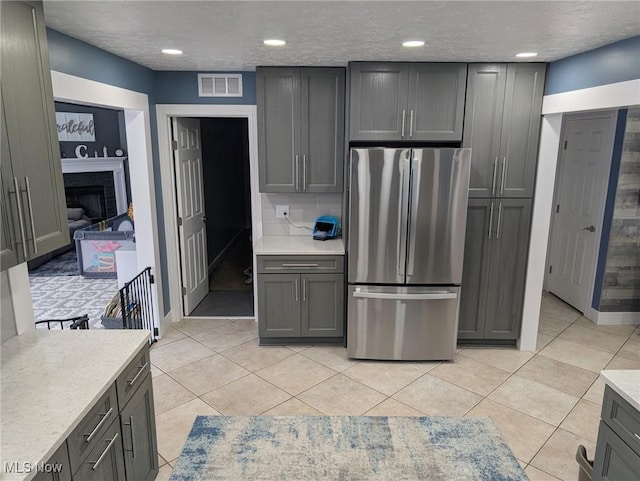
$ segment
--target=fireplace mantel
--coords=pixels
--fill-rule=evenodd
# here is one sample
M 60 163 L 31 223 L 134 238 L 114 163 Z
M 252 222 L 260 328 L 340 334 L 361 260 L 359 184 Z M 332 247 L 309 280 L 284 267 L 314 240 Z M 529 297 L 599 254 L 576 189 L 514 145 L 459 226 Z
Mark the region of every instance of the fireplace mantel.
M 68 173 L 105 172 L 111 171 L 113 173 L 116 201 L 117 215 L 122 214 L 126 212 L 128 207 L 127 202 L 126 186 L 124 164 L 125 157 L 88 157 L 86 158 L 62 158 L 61 161 L 63 174 Z

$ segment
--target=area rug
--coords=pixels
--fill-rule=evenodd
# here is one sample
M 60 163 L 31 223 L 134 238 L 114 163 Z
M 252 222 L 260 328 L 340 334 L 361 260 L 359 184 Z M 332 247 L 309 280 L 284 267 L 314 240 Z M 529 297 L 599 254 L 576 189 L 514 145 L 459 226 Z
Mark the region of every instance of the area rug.
M 197 416 L 170 480 L 178 481 L 255 480 L 290 481 L 322 480 L 377 481 L 427 480 L 450 481 L 458 480 L 523 481 L 528 479 L 490 418 L 414 417 L 357 417 L 311 416 L 281 417 L 259 416 L 253 417 Z
M 30 271 L 29 276 L 40 277 L 69 276 L 75 276 L 79 275 L 79 271 L 76 252 L 74 249 L 61 254 L 51 259 L 37 268 Z

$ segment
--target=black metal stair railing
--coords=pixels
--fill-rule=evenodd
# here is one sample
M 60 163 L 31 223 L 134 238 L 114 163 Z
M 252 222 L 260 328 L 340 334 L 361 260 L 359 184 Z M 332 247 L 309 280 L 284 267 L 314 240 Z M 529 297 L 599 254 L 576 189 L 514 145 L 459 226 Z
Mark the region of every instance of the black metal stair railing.
M 151 284 L 155 283 L 151 271 L 151 267 L 147 267 L 140 273 L 128 282 L 119 290 L 123 327 L 126 329 L 142 329 L 150 331 L 150 342 L 153 343 L 157 340 L 154 322 L 152 296 Z

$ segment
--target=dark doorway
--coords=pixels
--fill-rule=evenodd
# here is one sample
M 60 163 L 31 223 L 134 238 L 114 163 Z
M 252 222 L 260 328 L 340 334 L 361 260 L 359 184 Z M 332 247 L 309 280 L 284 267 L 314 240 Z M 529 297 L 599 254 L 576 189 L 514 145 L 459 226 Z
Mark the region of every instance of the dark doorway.
M 253 285 L 251 273 L 252 262 L 250 181 L 249 164 L 248 121 L 244 118 L 200 118 L 203 164 L 203 179 L 207 225 L 207 252 L 209 271 L 209 293 L 190 315 L 195 316 L 254 317 Z

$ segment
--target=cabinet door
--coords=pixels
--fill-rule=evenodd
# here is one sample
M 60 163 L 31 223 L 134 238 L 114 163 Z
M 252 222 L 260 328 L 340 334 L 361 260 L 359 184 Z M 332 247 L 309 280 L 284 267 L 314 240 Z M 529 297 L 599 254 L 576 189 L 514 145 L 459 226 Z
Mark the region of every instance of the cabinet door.
M 509 64 L 507 71 L 504 112 L 502 126 L 500 157 L 500 186 L 498 195 L 505 197 L 531 197 L 533 192 L 541 119 L 541 112 L 545 73 L 545 64 L 533 63 L 531 64 Z
M 458 63 L 416 63 L 410 65 L 408 107 L 408 128 L 407 139 L 419 141 L 460 141 L 462 137 L 464 108 L 467 74 L 467 65 Z
M 599 427 L 598 436 L 595 454 L 593 476 L 593 481 L 623 481 L 640 479 L 640 454 L 635 452 L 614 433 L 605 422 L 601 421 Z
M 493 225 L 496 215 L 493 199 L 470 199 L 468 204 L 465 247 L 458 331 L 458 339 L 482 339 L 484 335 L 484 329 L 487 298 L 489 266 L 491 251 L 491 238 L 493 234 Z
M 153 393 L 151 375 L 147 374 L 145 379 L 120 415 L 124 452 L 124 461 L 127 480 L 153 481 L 158 473 L 158 460 Z
M 302 192 L 342 192 L 343 188 L 344 126 L 344 109 L 345 71 L 341 68 L 302 68 L 300 78 L 301 89 L 300 121 L 300 137 L 301 173 L 300 178 Z
M 71 471 L 69 461 L 68 451 L 66 441 L 51 457 L 46 463 L 41 472 L 35 476 L 34 481 L 71 481 Z
M 258 297 L 259 333 L 260 337 L 300 337 L 300 274 L 258 274 Z
M 496 193 L 498 177 L 498 163 L 500 151 L 500 139 L 501 131 L 507 68 L 505 64 L 488 65 L 482 64 L 470 64 L 468 74 L 468 82 L 463 139 L 463 147 L 472 147 L 472 155 L 469 192 L 469 197 L 492 197 Z
M 341 337 L 344 333 L 344 274 L 301 274 L 302 287 L 301 318 L 301 335 L 308 337 Z
M 125 475 L 123 457 L 123 447 L 119 421 L 115 420 L 83 463 L 73 475 L 73 480 L 92 481 L 122 481 L 126 479 Z
M 407 103 L 409 64 L 403 63 L 383 63 L 355 62 L 350 64 L 350 141 L 402 140 L 408 133 Z
M 2 34 L 2 91 L 13 174 L 18 179 L 23 215 L 23 224 L 27 234 L 27 247 L 30 259 L 69 244 L 69 238 L 64 191 L 55 119 L 53 98 L 44 19 L 41 2 L 1 2 Z
M 531 216 L 531 199 L 497 199 L 495 203 L 491 253 L 491 260 L 489 272 L 486 316 L 484 331 L 484 339 L 494 339 L 515 340 L 519 337 L 521 323 Z
M 296 156 L 299 151 L 298 127 L 300 122 L 299 105 L 299 69 L 293 68 L 258 68 L 257 73 L 257 98 L 259 145 L 259 186 L 261 192 L 295 192 L 299 190 L 299 160 Z
M 1 117 L 0 122 L 1 135 L 0 142 L 1 155 L 0 170 L 0 184 L 2 191 L 0 194 L 1 229 L 0 236 L 0 266 L 3 271 L 25 260 L 25 256 L 21 241 L 22 237 L 16 236 L 19 232 L 20 227 L 17 223 L 19 219 L 16 200 L 13 169 L 11 163 L 11 152 L 9 144 L 4 109 L 4 104 L 2 98 L 2 93 L 0 90 L 0 113 Z

